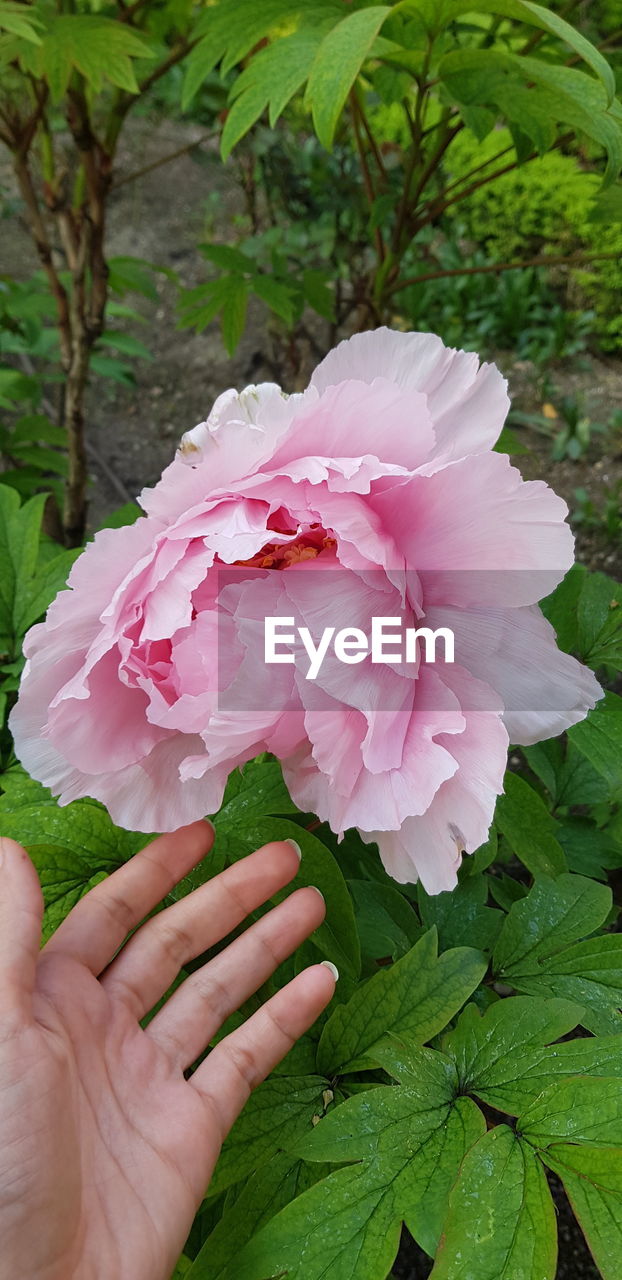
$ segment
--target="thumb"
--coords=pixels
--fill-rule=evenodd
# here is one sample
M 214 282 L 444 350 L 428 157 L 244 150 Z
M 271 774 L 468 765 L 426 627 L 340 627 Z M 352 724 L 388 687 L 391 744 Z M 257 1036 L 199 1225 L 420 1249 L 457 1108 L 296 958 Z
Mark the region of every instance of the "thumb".
M 43 898 L 36 871 L 26 851 L 12 839 L 0 836 L 0 1015 L 13 1011 L 29 1015 L 40 943 L 43 911 Z

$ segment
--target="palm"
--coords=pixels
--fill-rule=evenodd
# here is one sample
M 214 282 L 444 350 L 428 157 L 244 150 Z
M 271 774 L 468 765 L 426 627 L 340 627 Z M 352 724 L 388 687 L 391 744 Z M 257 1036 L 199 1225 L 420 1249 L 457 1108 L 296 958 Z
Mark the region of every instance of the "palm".
M 290 844 L 269 845 L 143 926 L 109 964 L 127 931 L 162 897 L 162 868 L 171 883 L 192 866 L 210 841 L 209 828 L 197 823 L 176 836 L 163 838 L 84 898 L 40 955 L 28 997 L 28 1017 L 22 1000 L 3 998 L 11 1032 L 0 1044 L 0 1221 L 8 1277 L 13 1257 L 32 1279 L 121 1280 L 165 1280 L 171 1273 L 209 1180 L 224 1136 L 251 1090 L 316 1016 L 332 993 L 333 978 L 320 965 L 300 975 L 242 1027 L 218 1045 L 189 1080 L 183 1076 L 223 1020 L 322 919 L 322 899 L 310 889 L 292 895 L 185 982 L 143 1031 L 138 1020 L 159 1000 L 182 963 L 216 941 L 209 917 L 219 919 L 219 937 L 291 879 L 298 865 Z M 38 893 L 32 870 L 14 855 L 8 859 L 10 873 L 27 874 L 29 894 Z M 34 908 L 22 898 L 28 928 L 33 932 Z M 163 854 L 157 865 L 152 858 L 159 846 Z M 0 969 L 6 953 L 3 938 Z M 27 1230 L 35 1217 L 37 1231 Z

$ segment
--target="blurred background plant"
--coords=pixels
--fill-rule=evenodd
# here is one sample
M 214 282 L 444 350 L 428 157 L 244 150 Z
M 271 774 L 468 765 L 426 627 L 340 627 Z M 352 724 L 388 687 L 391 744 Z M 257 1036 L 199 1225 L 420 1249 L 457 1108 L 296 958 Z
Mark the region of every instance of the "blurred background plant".
M 615 348 L 622 335 L 615 299 L 622 233 L 612 220 L 619 217 L 622 109 L 615 96 L 615 38 L 609 11 L 587 18 L 587 35 L 565 19 L 582 6 L 543 7 L 528 1 L 405 0 L 388 6 L 339 0 L 182 2 L 77 0 L 28 4 L 0 0 L 0 138 L 11 153 L 19 215 L 25 217 L 54 311 L 59 379 L 52 424 L 64 433 L 63 502 L 57 521 L 67 545 L 79 545 L 86 529 L 88 466 L 85 396 L 89 375 L 129 380 L 126 359 L 148 358 L 148 344 L 118 328 L 108 304 L 116 286 L 106 236 L 109 203 L 117 185 L 166 163 L 166 154 L 119 180 L 115 160 L 130 113 L 150 109 L 175 120 L 191 111 L 194 123 L 210 128 L 182 148 L 205 158 L 211 137 L 219 134 L 222 159 L 232 155 L 245 199 L 245 227 L 238 225 L 237 243 L 203 242 L 199 250 L 210 266 L 209 278 L 181 291 L 180 324 L 201 331 L 218 315 L 226 348 L 232 354 L 245 331 L 249 296 L 267 305 L 296 377 L 304 381 L 301 339 L 317 351 L 347 332 L 381 323 L 438 328 L 448 340 L 511 347 L 537 364 L 578 354 L 596 334 L 603 349 Z M 33 451 L 45 442 L 28 432 L 21 415 L 9 468 L 35 467 Z M 38 375 L 19 364 L 53 355 L 47 352 L 7 351 L 26 378 Z M 563 289 L 533 266 L 544 260 L 562 272 Z M 60 449 L 60 435 L 44 443 Z M 483 288 L 486 273 L 497 282 Z

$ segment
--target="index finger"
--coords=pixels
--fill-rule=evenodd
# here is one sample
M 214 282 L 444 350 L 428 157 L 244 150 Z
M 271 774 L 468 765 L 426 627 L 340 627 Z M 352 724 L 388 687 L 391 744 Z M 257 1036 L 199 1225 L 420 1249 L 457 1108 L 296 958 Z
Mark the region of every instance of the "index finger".
M 215 835 L 213 825 L 207 820 L 200 820 L 178 830 L 160 836 L 82 898 L 65 919 L 46 945 L 45 950 L 64 953 L 84 964 L 96 977 L 108 965 L 131 931 L 154 909 L 182 878 L 192 870 L 212 848 Z

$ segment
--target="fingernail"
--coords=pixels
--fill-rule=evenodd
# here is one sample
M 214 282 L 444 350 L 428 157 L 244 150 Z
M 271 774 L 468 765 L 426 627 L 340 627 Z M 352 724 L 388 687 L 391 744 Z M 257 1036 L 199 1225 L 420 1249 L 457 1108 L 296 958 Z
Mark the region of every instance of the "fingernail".
M 202 821 L 208 826 L 215 840 L 216 837 L 216 831 L 214 825 L 209 818 L 205 817 Z
M 336 966 L 332 962 L 325 960 L 320 963 L 329 970 L 333 974 L 335 981 L 339 981 L 339 972 Z
M 300 847 L 295 840 L 289 838 L 284 841 L 292 847 L 296 854 L 300 863 L 302 856 L 302 852 Z
M 307 887 L 311 887 L 321 898 L 324 905 L 326 905 L 325 898 L 322 892 L 316 885 L 311 885 Z

